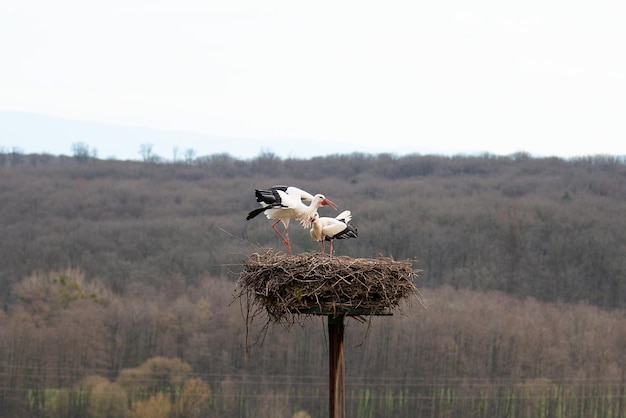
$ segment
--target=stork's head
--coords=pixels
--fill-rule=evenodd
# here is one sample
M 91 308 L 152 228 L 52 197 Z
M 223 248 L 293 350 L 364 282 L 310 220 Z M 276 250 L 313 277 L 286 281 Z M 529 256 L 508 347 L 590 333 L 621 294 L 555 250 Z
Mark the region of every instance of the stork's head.
M 318 201 L 319 202 L 319 206 L 323 206 L 327 205 L 331 207 L 337 211 L 337 207 L 335 203 L 326 198 L 325 197 L 325 196 L 321 194 L 318 194 L 314 196 L 314 201 Z

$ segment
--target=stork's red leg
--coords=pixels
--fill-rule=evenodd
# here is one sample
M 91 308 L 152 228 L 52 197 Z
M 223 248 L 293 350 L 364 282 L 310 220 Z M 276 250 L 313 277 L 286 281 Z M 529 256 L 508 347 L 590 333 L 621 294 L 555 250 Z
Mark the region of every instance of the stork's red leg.
M 330 243 L 330 252 L 329 254 L 332 258 L 333 254 L 333 241 L 331 238 Z
M 285 235 L 286 241 L 285 239 L 285 244 L 287 247 L 289 251 L 289 254 L 292 255 L 292 251 L 289 238 L 288 231 L 288 224 L 285 228 Z
M 272 227 L 275 231 L 280 237 L 283 241 L 284 245 L 288 248 L 290 255 L 292 254 L 288 234 L 288 227 L 285 228 L 285 235 L 282 234 L 276 227 L 276 225 L 281 221 L 280 219 L 276 221 L 276 222 L 272 224 Z
M 285 244 L 287 247 L 289 251 L 289 254 L 292 255 L 292 251 L 289 238 L 288 231 L 288 226 L 286 226 L 285 231 L 285 237 L 286 239 Z

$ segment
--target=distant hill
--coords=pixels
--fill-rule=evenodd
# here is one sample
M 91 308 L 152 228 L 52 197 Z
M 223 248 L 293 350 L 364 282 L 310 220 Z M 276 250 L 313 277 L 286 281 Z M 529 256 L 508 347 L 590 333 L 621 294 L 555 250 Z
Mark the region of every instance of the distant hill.
M 262 140 L 250 138 L 233 138 L 214 136 L 196 132 L 153 129 L 142 127 L 73 120 L 39 114 L 9 111 L 0 111 L 0 149 L 9 150 L 17 148 L 23 153 L 47 153 L 55 155 L 71 155 L 73 144 L 81 142 L 96 150 L 98 158 L 126 160 L 141 160 L 140 150 L 141 144 L 151 144 L 155 154 L 166 160 L 173 160 L 175 147 L 178 149 L 178 159 L 188 149 L 193 149 L 197 157 L 216 154 L 228 154 L 239 159 L 250 159 L 262 153 L 271 153 L 283 158 L 307 158 L 318 156 L 358 152 L 375 152 L 356 144 L 344 143 L 330 143 L 304 139 L 292 140 Z

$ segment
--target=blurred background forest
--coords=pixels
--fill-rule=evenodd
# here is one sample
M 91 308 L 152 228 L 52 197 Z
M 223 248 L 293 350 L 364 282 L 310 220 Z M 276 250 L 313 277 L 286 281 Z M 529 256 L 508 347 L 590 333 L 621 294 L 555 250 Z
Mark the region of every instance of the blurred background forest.
M 344 209 L 350 209 L 360 237 L 335 243 L 336 254 L 372 258 L 382 255 L 414 260 L 414 269 L 423 270 L 415 284 L 423 291 L 428 310 L 416 304 L 404 306 L 404 315 L 347 323 L 346 382 L 348 416 L 441 417 L 545 416 L 560 417 L 626 417 L 626 161 L 620 157 L 535 158 L 523 153 L 507 156 L 338 155 L 304 160 L 278 158 L 269 152 L 247 161 L 220 154 L 170 163 L 146 154 L 143 161 L 100 160 L 78 151 L 72 157 L 0 152 L 0 416 L 15 417 L 321 417 L 327 414 L 327 339 L 322 318 L 307 319 L 289 329 L 271 327 L 264 335 L 259 324 L 247 331 L 242 306 L 234 297 L 237 274 L 249 254 L 283 246 L 264 217 L 245 222 L 247 212 L 257 207 L 253 190 L 283 183 L 325 195 Z M 294 223 L 290 231 L 294 252 L 318 250 L 307 232 Z M 320 216 L 334 216 L 332 209 L 323 207 Z

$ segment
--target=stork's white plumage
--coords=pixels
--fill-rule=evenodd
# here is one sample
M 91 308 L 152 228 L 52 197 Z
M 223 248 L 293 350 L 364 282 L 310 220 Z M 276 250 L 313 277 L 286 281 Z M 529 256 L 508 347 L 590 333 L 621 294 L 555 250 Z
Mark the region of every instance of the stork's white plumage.
M 271 226 L 274 230 L 281 238 L 291 254 L 291 249 L 288 232 L 289 221 L 292 219 L 299 221 L 305 229 L 309 227 L 320 206 L 328 205 L 334 209 L 337 209 L 336 205 L 321 194 L 312 195 L 304 190 L 291 186 L 275 186 L 269 189 L 259 189 L 255 190 L 256 200 L 260 203 L 262 207 L 254 210 L 249 213 L 246 220 L 250 220 L 259 214 L 264 213 L 268 219 L 277 219 Z M 284 236 L 276 227 L 279 222 L 282 222 L 285 228 Z M 312 202 L 307 206 L 304 202 Z
M 351 211 L 347 210 L 340 213 L 336 218 L 324 217 L 320 217 L 316 212 L 312 224 L 310 234 L 313 240 L 322 243 L 322 253 L 324 253 L 324 241 L 330 241 L 330 253 L 331 257 L 333 253 L 333 239 L 341 239 L 354 238 L 358 237 L 357 228 L 353 225 L 348 223 L 352 220 Z

